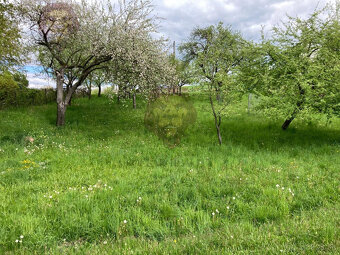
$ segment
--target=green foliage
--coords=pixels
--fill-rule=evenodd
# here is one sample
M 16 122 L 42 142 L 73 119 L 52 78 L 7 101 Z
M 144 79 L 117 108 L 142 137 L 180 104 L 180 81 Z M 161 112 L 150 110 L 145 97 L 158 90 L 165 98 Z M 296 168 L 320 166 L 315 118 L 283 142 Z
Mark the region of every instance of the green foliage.
M 18 23 L 15 11 L 16 11 L 16 6 L 12 3 L 6 0 L 0 0 L 0 70 L 6 70 L 11 65 L 20 63 L 19 59 L 21 58 L 20 32 L 18 27 Z
M 29 81 L 27 79 L 26 75 L 23 73 L 17 71 L 13 73 L 13 79 L 16 81 L 20 88 L 27 88 L 29 85 Z
M 17 99 L 17 95 L 19 88 L 18 84 L 16 82 L 13 78 L 12 74 L 9 72 L 5 72 L 1 74 L 0 75 L 0 108 L 3 108 L 4 106 L 13 104 Z
M 339 181 L 340 149 L 340 120 L 328 126 L 309 126 L 299 121 L 292 123 L 292 129 L 282 132 L 275 121 L 246 113 L 246 102 L 238 109 L 241 115 L 226 118 L 221 127 L 227 143 L 217 146 L 213 140 L 217 134 L 211 122 L 211 113 L 199 110 L 209 103 L 200 94 L 191 99 L 197 110 L 197 123 L 188 129 L 179 146 L 171 149 L 144 128 L 144 111 L 141 107 L 136 110 L 109 103 L 107 98 L 75 99 L 68 112 L 67 125 L 61 129 L 53 126 L 56 108 L 53 104 L 0 111 L 0 254 L 132 254 L 258 254 L 337 254 L 340 231 L 338 225 L 340 220 Z M 25 141 L 25 137 L 34 137 L 33 143 Z
M 0 74 L 0 109 L 16 106 L 38 105 L 47 103 L 55 101 L 56 94 L 53 89 L 44 89 L 40 90 L 36 89 L 31 89 L 27 88 L 28 82 L 25 75 L 18 73 L 19 72 L 12 74 L 7 71 Z
M 306 120 L 320 116 L 315 114 L 325 114 L 328 118 L 339 116 L 340 106 L 340 42 L 339 9 L 327 9 L 320 11 L 316 11 L 306 19 L 288 17 L 288 21 L 273 29 L 273 38 L 266 40 L 249 50 L 248 59 L 242 65 L 239 79 L 247 89 L 252 90 L 260 98 L 258 109 L 270 116 L 279 119 L 283 118 L 292 121 L 295 117 Z
M 230 112 L 230 105 L 240 100 L 243 93 L 243 89 L 235 79 L 237 73 L 236 68 L 242 61 L 244 57 L 244 49 L 248 42 L 244 40 L 238 32 L 234 32 L 229 26 L 224 26 L 222 22 L 217 25 L 204 28 L 198 28 L 194 29 L 188 42 L 180 46 L 180 50 L 184 55 L 185 61 L 193 63 L 196 69 L 195 80 L 199 84 L 198 89 L 209 95 L 208 99 L 210 103 L 210 110 L 213 114 L 220 144 L 222 143 L 220 131 L 220 127 L 223 116 L 228 116 Z
M 182 96 L 174 96 L 169 96 L 161 97 L 149 103 L 148 107 L 145 114 L 145 123 L 146 127 L 157 135 L 167 143 L 173 145 L 179 144 L 180 140 L 189 126 L 194 124 L 196 120 L 196 111 L 191 102 L 186 98 Z

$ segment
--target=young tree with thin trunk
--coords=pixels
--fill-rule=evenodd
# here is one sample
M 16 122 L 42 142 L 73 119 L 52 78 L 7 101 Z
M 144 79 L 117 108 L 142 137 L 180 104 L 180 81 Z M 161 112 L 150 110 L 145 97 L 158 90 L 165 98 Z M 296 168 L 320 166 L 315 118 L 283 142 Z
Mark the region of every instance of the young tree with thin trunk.
M 218 138 L 219 144 L 222 145 L 222 138 L 221 129 L 222 117 L 229 114 L 229 110 L 228 106 L 239 99 L 242 94 L 239 85 L 235 82 L 235 72 L 236 68 L 241 62 L 243 58 L 243 47 L 248 43 L 237 33 L 232 31 L 230 27 L 227 27 L 220 23 L 216 26 L 211 26 L 204 28 L 198 28 L 193 31 L 188 42 L 180 46 L 180 50 L 184 55 L 186 61 L 193 62 L 198 70 L 196 80 L 198 82 L 200 90 L 207 96 L 210 104 L 210 109 L 214 118 L 215 126 Z

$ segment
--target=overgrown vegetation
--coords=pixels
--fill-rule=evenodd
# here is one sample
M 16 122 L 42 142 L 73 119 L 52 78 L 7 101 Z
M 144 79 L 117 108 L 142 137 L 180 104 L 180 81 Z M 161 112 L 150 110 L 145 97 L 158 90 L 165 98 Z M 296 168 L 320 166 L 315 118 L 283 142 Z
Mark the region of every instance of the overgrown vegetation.
M 13 74 L 7 71 L 0 75 L 0 109 L 16 106 L 36 105 L 49 103 L 55 101 L 56 97 L 56 93 L 52 88 L 48 89 L 48 88 L 40 90 L 36 89 L 31 89 L 27 88 L 28 82 L 26 78 L 23 74 L 17 73 Z
M 187 42 L 181 45 L 183 59 L 176 58 L 176 48 L 170 55 L 164 38 L 157 39 L 158 20 L 150 0 L 121 0 L 116 7 L 110 2 L 31 0 L 14 1 L 0 0 L 0 108 L 8 108 L 0 111 L 0 254 L 281 254 L 337 254 L 339 246 L 340 119 L 340 81 L 339 0 L 322 10 L 317 10 L 304 20 L 294 16 L 272 30 L 271 38 L 264 38 L 258 43 L 248 41 L 230 27 L 221 23 L 203 28 L 195 28 Z M 56 90 L 29 90 L 26 75 L 17 71 L 27 48 L 31 51 L 49 76 L 56 81 Z M 75 98 L 77 88 L 87 88 L 90 99 L 93 86 L 98 86 L 98 95 L 91 100 Z M 23 20 L 30 26 L 26 46 L 22 44 L 20 24 Z M 100 97 L 103 84 L 112 84 L 105 97 Z M 255 95 L 247 110 L 245 97 Z M 54 105 L 48 103 L 56 99 L 57 112 Z M 216 131 L 220 146 L 216 146 Z M 187 83 L 193 84 L 188 93 Z M 45 103 L 41 106 L 21 107 Z
M 247 115 L 245 102 L 239 110 L 239 115 L 225 119 L 221 126 L 225 143 L 216 147 L 215 129 L 208 112 L 200 111 L 201 107 L 209 106 L 203 95 L 191 96 L 198 113 L 196 125 L 190 128 L 178 146 L 170 149 L 156 136 L 144 128 L 145 105 L 141 105 L 135 110 L 116 104 L 109 104 L 106 98 L 75 99 L 67 114 L 67 125 L 61 129 L 55 127 L 55 104 L 0 111 L 0 142 L 0 253 L 7 254 L 221 254 L 281 254 L 336 254 L 339 246 L 339 191 L 340 139 L 339 120 L 328 126 L 310 125 L 297 121 L 286 131 L 282 131 L 279 127 L 281 121 L 273 122 L 260 115 Z

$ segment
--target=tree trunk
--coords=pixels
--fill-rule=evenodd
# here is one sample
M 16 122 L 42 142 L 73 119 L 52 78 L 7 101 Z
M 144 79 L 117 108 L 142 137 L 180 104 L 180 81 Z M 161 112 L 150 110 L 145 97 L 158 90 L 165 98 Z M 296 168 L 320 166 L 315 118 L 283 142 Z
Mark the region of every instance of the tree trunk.
M 136 92 L 134 92 L 133 95 L 133 109 L 136 109 Z
M 179 94 L 181 97 L 182 93 L 182 86 L 179 86 Z
M 220 128 L 221 120 L 221 116 L 217 117 L 219 118 L 218 123 L 216 117 L 215 119 L 215 124 L 217 132 L 218 139 L 219 141 L 219 145 L 222 145 L 222 138 Z
M 210 102 L 211 106 L 215 121 L 215 125 L 217 133 L 219 144 L 220 145 L 222 145 L 222 139 L 220 127 L 221 125 L 221 116 L 219 115 L 217 116 L 214 106 L 213 99 L 212 101 L 212 97 L 210 94 Z
M 88 98 L 90 101 L 92 94 L 92 86 L 90 83 L 88 90 Z
M 284 130 L 288 130 L 287 129 L 291 123 L 294 119 L 296 117 L 293 116 L 291 117 L 284 122 L 282 126 L 283 131 Z
M 72 101 L 73 95 L 72 95 L 69 100 L 68 105 L 69 106 L 73 105 L 72 104 Z
M 57 108 L 57 126 L 64 126 L 65 124 L 65 118 L 66 106 L 64 102 L 59 103 L 61 104 L 58 103 Z
M 101 97 L 101 85 L 99 85 L 98 88 L 98 97 Z
M 299 112 L 303 109 L 304 98 L 305 92 L 301 87 L 302 86 L 299 86 L 300 96 L 302 96 L 302 100 L 301 98 L 297 103 L 297 107 L 294 111 L 289 119 L 286 119 L 282 126 L 283 131 L 284 130 L 288 130 L 287 129 L 291 123 L 295 118 Z
M 56 125 L 59 126 L 64 126 L 65 122 L 65 118 L 66 106 L 64 100 L 63 82 L 64 78 L 64 70 L 58 70 L 57 72 L 56 70 L 57 88 L 57 118 Z

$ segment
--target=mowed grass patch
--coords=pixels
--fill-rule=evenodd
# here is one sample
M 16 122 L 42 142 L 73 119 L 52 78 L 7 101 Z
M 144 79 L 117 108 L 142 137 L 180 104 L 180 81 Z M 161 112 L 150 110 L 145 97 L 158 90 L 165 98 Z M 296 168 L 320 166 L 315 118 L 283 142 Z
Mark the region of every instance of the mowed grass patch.
M 56 108 L 54 104 L 0 111 L 0 253 L 11 254 L 178 254 L 250 254 L 254 253 L 277 254 L 336 254 L 339 246 L 339 215 L 340 124 L 338 120 L 329 126 L 307 125 L 297 121 L 286 131 L 280 130 L 280 124 L 256 115 L 246 115 L 246 104 L 238 116 L 224 119 L 222 125 L 223 145 L 218 147 L 216 134 L 211 113 L 201 111 L 205 103 L 199 96 L 193 96 L 198 115 L 197 123 L 188 130 L 180 145 L 171 149 L 144 127 L 145 104 L 140 104 L 137 110 L 110 102 L 106 98 L 76 99 L 67 111 L 65 128 L 54 127 Z M 32 144 L 26 137 L 35 138 Z

